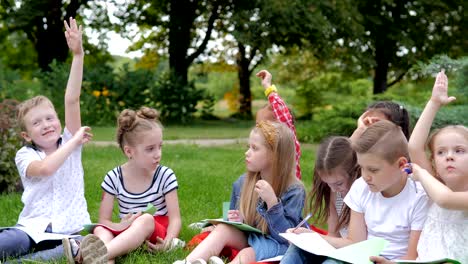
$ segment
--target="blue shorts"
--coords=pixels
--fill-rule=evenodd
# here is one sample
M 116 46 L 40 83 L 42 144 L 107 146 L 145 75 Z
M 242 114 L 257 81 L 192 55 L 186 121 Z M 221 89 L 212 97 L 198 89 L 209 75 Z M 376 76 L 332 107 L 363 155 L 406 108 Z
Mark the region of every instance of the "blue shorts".
M 285 254 L 286 250 L 287 250 L 289 245 L 287 244 L 280 243 L 272 238 L 271 236 L 265 236 L 260 234 L 254 233 L 249 233 L 248 242 L 249 246 L 253 248 L 255 252 L 256 261 L 274 257 Z

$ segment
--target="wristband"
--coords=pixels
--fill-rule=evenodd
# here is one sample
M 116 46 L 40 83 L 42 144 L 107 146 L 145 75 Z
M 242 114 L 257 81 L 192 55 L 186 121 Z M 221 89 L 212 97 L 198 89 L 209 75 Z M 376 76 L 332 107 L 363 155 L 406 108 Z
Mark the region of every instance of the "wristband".
M 272 85 L 264 91 L 266 97 L 267 95 L 267 97 L 271 94 L 269 93 L 276 92 L 277 92 L 277 89 L 275 85 Z

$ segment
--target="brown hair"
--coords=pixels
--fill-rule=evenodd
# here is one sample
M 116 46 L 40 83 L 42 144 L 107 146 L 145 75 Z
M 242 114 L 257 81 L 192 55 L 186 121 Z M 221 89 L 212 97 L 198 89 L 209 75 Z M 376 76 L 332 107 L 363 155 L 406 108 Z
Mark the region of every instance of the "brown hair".
M 368 106 L 366 110 L 375 110 L 383 114 L 387 119 L 400 127 L 407 140 L 409 140 L 410 134 L 410 120 L 408 112 L 402 105 L 395 103 L 391 101 L 377 101 Z
M 16 115 L 20 128 L 21 131 L 26 131 L 26 125 L 24 121 L 24 118 L 29 111 L 34 108 L 40 105 L 46 104 L 53 108 L 55 111 L 55 109 L 52 103 L 47 97 L 40 95 L 41 96 L 36 96 L 21 103 L 17 106 L 17 115 Z
M 271 151 L 272 173 L 270 179 L 266 179 L 272 187 L 277 197 L 280 197 L 292 183 L 300 183 L 295 176 L 295 147 L 294 138 L 291 131 L 286 125 L 276 122 L 264 121 L 260 121 L 253 130 L 254 133 L 259 133 L 265 138 L 265 146 Z M 259 172 L 248 171 L 241 193 L 239 209 L 244 218 L 244 222 L 252 226 L 255 226 L 265 233 L 269 233 L 266 221 L 256 212 L 256 207 L 259 199 L 258 195 L 254 190 L 256 182 L 261 179 Z
M 352 144 L 353 149 L 358 153 L 370 153 L 374 154 L 390 163 L 395 162 L 398 158 L 403 157 L 409 158 L 407 140 L 400 127 L 389 121 L 385 120 L 381 120 L 373 124 L 365 130 L 361 136 Z
M 434 172 L 438 172 L 437 171 L 434 164 L 434 150 L 435 152 L 434 146 L 435 140 L 437 136 L 444 132 L 449 131 L 453 131 L 457 132 L 463 136 L 464 136 L 467 141 L 468 139 L 468 128 L 462 125 L 449 125 L 442 128 L 434 130 L 429 137 L 427 143 L 427 149 L 429 150 L 430 154 L 430 159 L 433 169 Z
M 146 107 L 142 107 L 137 111 L 135 111 L 130 109 L 126 109 L 121 112 L 118 118 L 117 137 L 117 141 L 121 149 L 123 150 L 125 145 L 129 145 L 134 146 L 140 132 L 150 130 L 156 127 L 162 128 L 162 126 L 158 119 L 159 115 L 158 111 L 152 108 Z
M 329 174 L 337 170 L 341 170 L 345 172 L 350 182 L 354 182 L 360 175 L 360 168 L 357 162 L 356 154 L 351 146 L 351 142 L 348 137 L 335 136 L 324 139 L 320 144 L 317 153 L 315 162 L 313 183 L 312 188 L 309 194 L 309 211 L 314 213 L 314 215 L 319 223 L 322 224 L 326 223 L 329 216 L 330 198 L 331 190 L 327 183 L 323 182 L 320 177 L 320 174 Z M 344 227 L 348 226 L 350 218 L 350 209 L 344 203 L 343 208 L 336 227 L 335 232 Z

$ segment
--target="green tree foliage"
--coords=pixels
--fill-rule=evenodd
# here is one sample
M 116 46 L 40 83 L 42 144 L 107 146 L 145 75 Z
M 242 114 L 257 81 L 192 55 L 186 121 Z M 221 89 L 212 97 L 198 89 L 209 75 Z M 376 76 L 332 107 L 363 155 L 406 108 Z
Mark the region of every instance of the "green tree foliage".
M 0 143 L 2 147 L 0 149 L 0 192 L 9 192 L 15 190 L 20 182 L 14 160 L 16 152 L 21 146 L 19 136 L 16 130 L 15 109 L 18 101 L 10 100 L 3 100 L 0 104 Z
M 349 64 L 362 70 L 374 70 L 374 94 L 381 93 L 394 84 L 402 79 L 411 67 L 419 60 L 426 60 L 437 54 L 444 52 L 452 56 L 458 56 L 464 53 L 463 47 L 467 46 L 466 34 L 468 29 L 464 24 L 465 2 L 460 0 L 440 1 L 427 0 L 417 1 L 407 1 L 385 0 L 372 1 L 360 0 L 349 0 L 352 15 L 337 25 L 347 21 L 355 30 L 346 33 L 340 28 L 336 28 L 336 33 L 330 35 L 327 39 L 329 40 L 328 49 L 333 49 L 341 52 L 337 53 Z M 336 20 L 334 16 L 326 16 L 331 19 Z M 340 20 L 345 16 L 339 16 Z
M 36 51 L 37 57 L 37 64 L 43 70 L 49 70 L 49 65 L 54 59 L 60 62 L 66 61 L 68 55 L 68 49 L 64 35 L 64 26 L 63 21 L 71 17 L 76 17 L 79 8 L 86 5 L 89 0 L 48 1 L 50 0 L 2 0 L 2 12 L 1 17 L 6 26 L 6 31 L 10 34 L 16 32 L 18 37 L 23 37 L 23 33 L 30 42 Z
M 123 35 L 127 34 L 124 31 L 127 25 L 132 24 L 137 24 L 143 33 L 134 45 L 133 49 L 148 49 L 155 53 L 159 51 L 163 51 L 169 55 L 169 65 L 170 69 L 177 77 L 183 85 L 188 83 L 187 75 L 190 64 L 201 54 L 205 51 L 208 42 L 215 24 L 221 13 L 221 9 L 226 5 L 227 1 L 219 0 L 215 1 L 199 0 L 195 1 L 187 0 L 157 0 L 149 1 L 138 0 L 129 2 L 124 5 L 120 4 L 120 9 L 115 15 L 121 19 L 121 24 L 117 27 Z M 200 34 L 205 36 L 200 39 Z

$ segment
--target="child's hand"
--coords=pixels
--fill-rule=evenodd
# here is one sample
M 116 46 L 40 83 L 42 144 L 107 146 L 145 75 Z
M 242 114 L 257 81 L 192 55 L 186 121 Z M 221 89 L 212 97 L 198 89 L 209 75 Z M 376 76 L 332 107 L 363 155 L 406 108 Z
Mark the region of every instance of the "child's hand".
M 433 102 L 441 105 L 445 105 L 455 100 L 456 98 L 452 96 L 448 97 L 448 80 L 443 70 L 437 74 L 432 93 L 431 100 Z
M 84 126 L 74 133 L 73 139 L 77 141 L 80 145 L 88 142 L 92 139 L 93 135 L 91 132 L 90 134 L 91 128 L 87 126 Z
M 82 26 L 77 26 L 76 20 L 71 17 L 70 16 L 70 20 L 69 25 L 65 20 L 64 23 L 66 29 L 65 34 L 65 35 L 68 47 L 72 52 L 74 56 L 76 55 L 80 55 L 84 54 L 83 50 L 82 41 Z
M 410 173 L 409 175 L 412 179 L 416 181 L 420 181 L 421 177 L 421 174 L 425 173 L 429 174 L 429 172 L 423 168 L 418 165 L 414 163 L 409 164 L 405 165 L 405 168 L 407 168 L 409 167 L 411 171 L 411 175 Z
M 358 124 L 357 123 L 358 128 L 366 128 L 375 123 L 381 120 L 379 117 L 373 116 L 372 117 L 372 113 L 370 111 L 366 111 L 360 116 L 357 122 Z
M 134 213 L 130 213 L 124 216 L 121 220 L 120 225 L 120 229 L 124 229 L 131 225 L 133 221 L 137 218 L 142 215 L 142 212 L 140 212 L 133 214 Z
M 267 203 L 268 209 L 277 204 L 278 200 L 271 185 L 266 181 L 264 180 L 260 180 L 256 182 L 254 191 L 255 190 L 256 191 L 261 199 Z
M 256 76 L 262 79 L 262 86 L 266 89 L 267 89 L 271 86 L 272 74 L 265 70 L 262 70 L 256 74 Z
M 377 256 L 371 256 L 370 259 L 371 262 L 378 264 L 391 264 L 396 263 L 391 261 L 390 261 L 383 257 Z
M 163 240 L 162 238 L 158 237 L 157 236 L 157 240 L 155 244 L 152 243 L 148 240 L 146 240 L 146 243 L 148 251 L 153 253 L 158 252 L 166 251 L 170 248 L 171 244 L 171 241 Z
M 243 218 L 242 215 L 241 215 L 239 210 L 229 210 L 228 213 L 228 221 L 239 222 L 243 222 Z
M 286 230 L 286 233 L 293 233 L 297 234 L 304 233 L 312 233 L 315 231 L 302 227 L 298 227 L 300 228 L 290 228 Z

